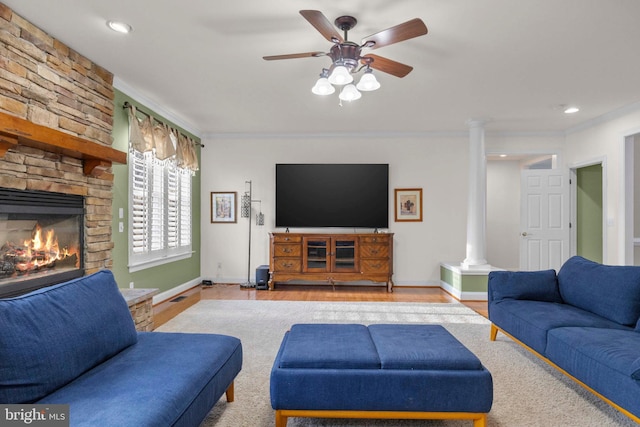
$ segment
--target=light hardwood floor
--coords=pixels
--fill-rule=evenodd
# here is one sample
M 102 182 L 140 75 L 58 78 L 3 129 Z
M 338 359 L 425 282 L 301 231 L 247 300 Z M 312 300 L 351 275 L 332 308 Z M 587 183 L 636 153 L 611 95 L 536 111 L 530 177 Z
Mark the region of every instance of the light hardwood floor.
M 487 301 L 459 301 L 451 295 L 436 287 L 395 287 L 392 293 L 387 292 L 386 287 L 376 286 L 336 286 L 335 289 L 326 285 L 279 285 L 273 290 L 257 290 L 253 288 L 243 288 L 237 284 L 215 284 L 211 286 L 198 286 L 180 295 L 186 297 L 176 302 L 164 302 L 154 307 L 154 322 L 156 327 L 164 323 L 185 309 L 203 299 L 240 300 L 315 301 L 391 302 L 420 302 L 443 303 L 460 302 L 484 316 L 488 316 Z

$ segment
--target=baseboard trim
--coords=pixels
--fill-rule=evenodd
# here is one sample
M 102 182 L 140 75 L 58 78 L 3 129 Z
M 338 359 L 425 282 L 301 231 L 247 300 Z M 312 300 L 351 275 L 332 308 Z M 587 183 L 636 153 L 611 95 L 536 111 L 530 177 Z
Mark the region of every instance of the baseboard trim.
M 463 292 L 459 289 L 455 288 L 444 281 L 440 281 L 440 288 L 454 297 L 460 301 L 487 301 L 488 297 L 487 292 Z
M 183 284 L 177 286 L 171 289 L 158 294 L 153 297 L 152 304 L 155 305 L 161 303 L 174 297 L 194 287 L 199 285 L 201 282 L 201 278 L 199 277 Z

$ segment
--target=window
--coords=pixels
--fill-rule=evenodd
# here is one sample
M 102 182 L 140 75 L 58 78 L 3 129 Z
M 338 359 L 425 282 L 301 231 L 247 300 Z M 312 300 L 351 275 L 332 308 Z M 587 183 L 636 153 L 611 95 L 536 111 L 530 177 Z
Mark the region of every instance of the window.
M 191 180 L 193 173 L 190 169 L 178 168 L 175 158 L 160 161 L 155 157 L 153 151 L 141 152 L 130 149 L 130 221 L 129 270 L 136 271 L 173 261 L 190 257 L 192 252 Z
M 129 192 L 129 271 L 131 272 L 190 257 L 192 253 L 192 177 L 198 169 L 198 160 L 193 141 L 165 124 L 157 121 L 150 115 L 145 113 L 142 122 L 138 117 L 136 106 L 125 103 L 125 107 L 129 107 Z

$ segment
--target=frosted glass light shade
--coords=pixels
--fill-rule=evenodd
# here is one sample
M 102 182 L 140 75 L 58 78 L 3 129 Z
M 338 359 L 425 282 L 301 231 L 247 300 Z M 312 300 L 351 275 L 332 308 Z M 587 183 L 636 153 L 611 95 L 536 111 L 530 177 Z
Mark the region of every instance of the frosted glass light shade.
M 353 77 L 345 66 L 341 65 L 337 65 L 333 70 L 329 76 L 328 80 L 331 84 L 338 85 L 343 85 L 351 83 L 353 81 Z
M 326 77 L 320 77 L 317 81 L 311 90 L 313 94 L 320 95 L 329 95 L 335 92 L 335 88 L 329 81 Z
M 370 91 L 377 90 L 381 86 L 374 75 L 370 72 L 366 72 L 361 78 L 357 85 L 357 89 L 361 91 Z
M 119 32 L 117 33 L 127 34 L 131 32 L 132 31 L 132 27 L 128 24 L 123 22 L 109 20 L 111 21 L 107 21 L 107 26 L 114 31 Z
M 347 84 L 342 90 L 339 96 L 340 99 L 344 101 L 353 101 L 358 99 L 362 96 L 360 92 L 357 90 L 356 86 L 352 84 Z

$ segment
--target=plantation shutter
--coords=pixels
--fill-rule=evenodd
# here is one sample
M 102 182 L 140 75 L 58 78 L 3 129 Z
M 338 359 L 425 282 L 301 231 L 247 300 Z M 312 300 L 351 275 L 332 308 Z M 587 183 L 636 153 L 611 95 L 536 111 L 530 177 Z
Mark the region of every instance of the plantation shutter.
M 167 171 L 167 228 L 167 247 L 171 249 L 179 247 L 179 182 L 177 168 L 174 167 Z
M 148 206 L 149 192 L 147 180 L 147 164 L 148 160 L 144 158 L 150 156 L 132 149 L 130 157 L 130 169 L 131 173 L 130 186 L 131 197 L 130 204 L 131 215 L 130 219 L 131 241 L 131 250 L 133 254 L 143 254 L 149 251 L 149 243 Z
M 191 174 L 185 171 L 180 174 L 180 190 L 179 194 L 180 200 L 179 230 L 180 238 L 180 246 L 184 247 L 186 246 L 191 247 L 192 220 L 191 211 Z
M 151 251 L 158 251 L 164 249 L 165 237 L 165 231 L 164 227 L 165 211 L 164 207 L 165 203 L 165 188 L 164 169 L 161 162 L 153 159 L 151 169 L 151 190 L 150 229 Z

